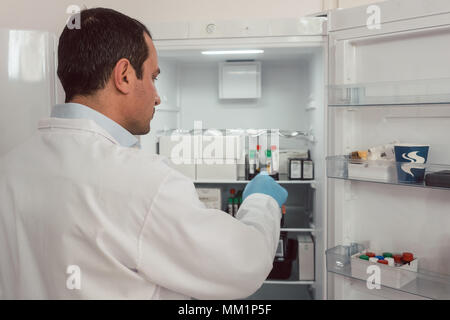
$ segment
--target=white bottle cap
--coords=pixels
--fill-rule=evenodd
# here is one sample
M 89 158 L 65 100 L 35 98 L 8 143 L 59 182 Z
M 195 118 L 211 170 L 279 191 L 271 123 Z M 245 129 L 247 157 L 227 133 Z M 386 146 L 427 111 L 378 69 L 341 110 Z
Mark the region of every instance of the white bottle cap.
M 385 260 L 388 261 L 388 266 L 395 266 L 395 262 L 393 258 L 389 257 L 386 257 Z

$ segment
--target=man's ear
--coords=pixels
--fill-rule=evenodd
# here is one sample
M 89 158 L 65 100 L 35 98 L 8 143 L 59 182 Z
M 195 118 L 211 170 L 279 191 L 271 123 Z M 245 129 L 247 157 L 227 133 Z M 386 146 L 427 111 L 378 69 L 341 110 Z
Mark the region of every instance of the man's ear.
M 113 70 L 113 78 L 116 89 L 122 93 L 126 94 L 130 93 L 131 88 L 135 74 L 134 69 L 128 59 L 123 58 L 119 60 Z

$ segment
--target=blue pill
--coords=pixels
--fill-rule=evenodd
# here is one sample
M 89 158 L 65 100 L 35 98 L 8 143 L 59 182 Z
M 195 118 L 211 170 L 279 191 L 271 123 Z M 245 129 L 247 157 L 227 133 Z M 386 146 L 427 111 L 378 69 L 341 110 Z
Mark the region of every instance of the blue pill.
M 384 257 L 382 256 L 376 256 L 376 258 L 380 260 L 384 260 Z

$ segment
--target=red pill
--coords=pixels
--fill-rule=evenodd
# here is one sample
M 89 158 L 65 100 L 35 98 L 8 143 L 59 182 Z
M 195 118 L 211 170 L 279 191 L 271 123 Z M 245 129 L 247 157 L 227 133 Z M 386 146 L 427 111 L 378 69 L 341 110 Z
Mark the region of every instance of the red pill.
M 375 253 L 371 252 L 366 252 L 366 255 L 369 257 L 375 257 Z
M 388 263 L 388 261 L 386 260 L 379 260 L 376 262 L 387 265 Z
M 402 255 L 398 254 L 397 254 L 393 255 L 393 256 L 395 263 L 401 263 L 402 261 Z

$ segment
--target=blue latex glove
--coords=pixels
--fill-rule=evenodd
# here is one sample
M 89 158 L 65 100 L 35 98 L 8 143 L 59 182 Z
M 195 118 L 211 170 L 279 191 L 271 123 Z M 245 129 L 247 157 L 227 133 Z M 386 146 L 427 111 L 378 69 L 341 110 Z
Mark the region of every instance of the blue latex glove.
M 288 193 L 285 188 L 281 187 L 276 181 L 265 172 L 261 172 L 248 183 L 244 190 L 243 195 L 243 201 L 250 195 L 256 193 L 260 193 L 268 195 L 275 199 L 278 203 L 280 207 L 287 201 Z

